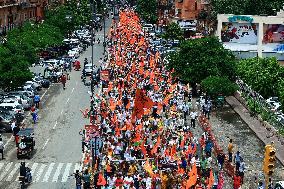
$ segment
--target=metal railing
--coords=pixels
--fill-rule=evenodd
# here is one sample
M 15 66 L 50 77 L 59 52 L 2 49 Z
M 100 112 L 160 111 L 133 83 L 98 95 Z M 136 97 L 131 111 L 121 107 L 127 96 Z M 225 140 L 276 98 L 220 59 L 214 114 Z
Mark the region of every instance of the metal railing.
M 284 118 L 282 123 L 280 120 L 279 115 L 283 115 L 283 119 L 284 117 L 284 115 L 281 110 L 273 110 L 273 107 L 267 102 L 265 98 L 255 91 L 248 85 L 243 81 L 241 79 L 237 79 L 236 83 L 239 87 L 239 92 L 241 92 L 241 95 L 245 100 L 247 104 L 249 100 L 251 100 L 255 101 L 254 109 L 255 109 L 257 105 L 258 110 L 259 108 L 260 114 L 260 115 L 264 121 L 267 121 L 273 127 L 277 130 L 282 129 L 284 128 Z

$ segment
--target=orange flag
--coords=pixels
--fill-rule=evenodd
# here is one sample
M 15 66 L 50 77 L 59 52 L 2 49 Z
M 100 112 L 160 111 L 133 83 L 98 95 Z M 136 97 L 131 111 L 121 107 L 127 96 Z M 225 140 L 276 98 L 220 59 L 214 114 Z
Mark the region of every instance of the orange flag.
M 151 178 L 154 174 L 154 173 L 152 169 L 152 167 L 148 161 L 147 159 L 143 167 L 145 170 L 146 171 L 150 174 Z
M 157 141 L 157 142 L 151 151 L 152 156 L 153 155 L 157 152 L 157 148 L 158 148 L 161 142 L 160 137 L 161 136 L 158 136 Z
M 171 149 L 171 155 L 169 156 L 174 157 L 176 154 L 176 145 L 174 144 Z
M 97 184 L 97 185 L 101 186 L 105 186 L 106 184 L 106 180 L 100 172 L 98 179 Z
M 212 169 L 210 171 L 210 175 L 209 179 L 208 188 L 209 189 L 213 186 L 214 182 L 215 182 L 213 174 Z
M 145 159 L 147 156 L 147 151 L 144 145 L 145 143 L 145 142 L 144 140 L 140 146 L 140 148 L 144 156 Z
M 197 178 L 197 170 L 196 163 L 193 164 L 195 165 L 193 165 L 191 170 L 188 175 L 189 175 L 189 179 L 187 180 L 186 189 L 188 189 L 194 185 L 196 184 Z

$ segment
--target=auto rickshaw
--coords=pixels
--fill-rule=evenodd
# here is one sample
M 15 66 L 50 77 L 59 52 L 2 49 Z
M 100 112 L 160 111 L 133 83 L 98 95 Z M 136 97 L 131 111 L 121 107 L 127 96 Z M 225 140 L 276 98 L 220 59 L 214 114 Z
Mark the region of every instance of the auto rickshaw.
M 74 70 L 79 71 L 81 67 L 80 64 L 80 62 L 78 60 L 74 62 Z
M 34 137 L 34 132 L 33 128 L 27 128 L 20 130 L 17 134 L 18 138 L 17 145 L 17 158 L 26 158 L 30 159 L 32 157 L 34 149 L 35 144 Z

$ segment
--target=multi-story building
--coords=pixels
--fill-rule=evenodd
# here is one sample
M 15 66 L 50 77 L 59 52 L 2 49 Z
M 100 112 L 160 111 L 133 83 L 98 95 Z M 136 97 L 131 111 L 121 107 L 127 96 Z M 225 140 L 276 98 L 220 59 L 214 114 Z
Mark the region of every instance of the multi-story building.
M 0 34 L 4 34 L 9 30 L 15 27 L 20 25 L 25 21 L 31 19 L 35 20 L 39 20 L 42 18 L 43 14 L 44 8 L 47 4 L 47 0 L 0 0 Z

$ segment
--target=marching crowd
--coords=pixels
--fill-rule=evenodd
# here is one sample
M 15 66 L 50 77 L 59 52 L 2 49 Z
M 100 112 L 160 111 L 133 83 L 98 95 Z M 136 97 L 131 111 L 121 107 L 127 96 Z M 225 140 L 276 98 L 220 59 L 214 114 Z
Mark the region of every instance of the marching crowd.
M 142 30 L 139 18 L 131 9 L 121 10 L 119 23 L 114 21 L 110 31 L 109 44 L 109 58 L 102 67 L 109 69 L 109 80 L 104 84 L 105 88 L 91 100 L 95 107 L 91 113 L 93 122 L 98 127 L 100 136 L 104 139 L 104 144 L 99 153 L 95 162 L 93 174 L 87 168 L 81 176 L 77 171 L 76 176 L 77 188 L 81 188 L 82 180 L 84 181 L 84 188 L 114 188 L 139 189 L 194 188 L 223 188 L 224 183 L 223 174 L 223 166 L 225 159 L 225 154 L 217 154 L 217 158 L 213 157 L 214 144 L 209 133 L 205 132 L 200 136 L 194 136 L 192 132 L 196 125 L 196 121 L 199 115 L 196 107 L 192 105 L 189 93 L 189 86 L 183 84 L 171 76 L 171 71 L 167 70 L 159 52 L 150 44 Z M 209 118 L 212 105 L 210 99 L 202 105 L 204 114 Z M 234 182 L 234 189 L 239 188 L 243 177 L 238 170 Z M 230 161 L 232 161 L 233 145 L 231 140 L 228 148 Z M 238 156 L 236 169 L 239 170 L 243 159 Z M 87 159 L 84 164 L 91 167 L 91 162 Z M 190 124 L 186 123 L 189 116 Z M 92 138 L 86 138 L 87 143 Z M 219 166 L 215 162 L 216 158 Z

